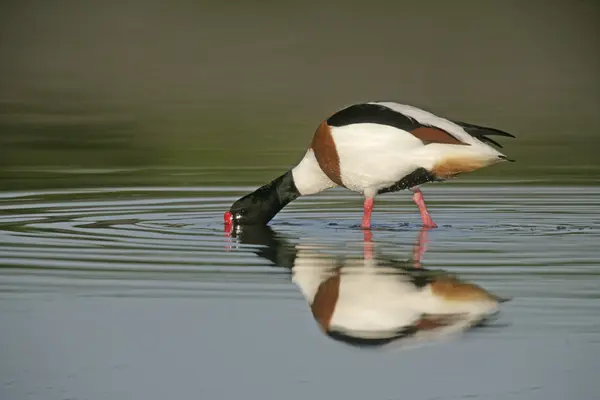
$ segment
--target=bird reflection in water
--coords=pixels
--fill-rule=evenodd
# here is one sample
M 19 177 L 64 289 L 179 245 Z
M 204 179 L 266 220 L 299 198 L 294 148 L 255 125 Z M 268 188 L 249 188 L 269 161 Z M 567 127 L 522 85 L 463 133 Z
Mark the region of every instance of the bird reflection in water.
M 357 346 L 376 347 L 392 343 L 415 343 L 443 339 L 479 326 L 483 326 L 497 314 L 499 305 L 505 300 L 472 283 L 464 282 L 444 271 L 426 269 L 421 266 L 421 260 L 426 250 L 428 233 L 426 228 L 420 231 L 409 260 L 399 261 L 377 255 L 371 231 L 364 231 L 363 256 L 334 256 L 326 254 L 327 247 L 321 246 L 294 245 L 267 226 L 255 227 L 248 226 L 231 233 L 232 238 L 242 244 L 261 245 L 253 251 L 259 256 L 270 261 L 277 266 L 291 270 L 292 280 L 299 288 L 309 305 L 314 318 L 323 333 L 333 339 Z

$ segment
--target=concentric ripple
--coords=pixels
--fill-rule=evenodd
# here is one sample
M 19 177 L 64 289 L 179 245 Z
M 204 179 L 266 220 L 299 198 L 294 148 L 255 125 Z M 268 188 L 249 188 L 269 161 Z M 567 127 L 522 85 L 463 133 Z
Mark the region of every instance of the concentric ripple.
M 0 199 L 0 240 L 1 290 L 5 296 L 31 292 L 74 291 L 82 294 L 157 295 L 297 296 L 289 286 L 289 272 L 255 256 L 257 246 L 245 245 L 223 232 L 222 214 L 235 199 L 253 188 L 249 187 L 217 187 L 183 188 L 146 187 L 3 193 Z M 510 294 L 531 293 L 585 297 L 595 293 L 588 277 L 597 277 L 599 260 L 596 244 L 600 235 L 600 224 L 596 215 L 600 189 L 593 187 L 530 187 L 511 185 L 467 185 L 445 184 L 425 188 L 432 214 L 441 227 L 429 233 L 430 242 L 422 263 L 427 267 L 448 269 L 501 287 Z M 362 251 L 363 233 L 358 227 L 361 210 L 361 197 L 340 188 L 319 195 L 303 198 L 287 207 L 271 224 L 274 230 L 296 244 L 314 244 L 324 247 L 331 254 L 357 254 Z M 378 197 L 374 215 L 373 239 L 378 250 L 390 257 L 407 259 L 420 228 L 418 214 L 406 193 Z M 539 277 L 550 275 L 565 279 L 539 281 Z

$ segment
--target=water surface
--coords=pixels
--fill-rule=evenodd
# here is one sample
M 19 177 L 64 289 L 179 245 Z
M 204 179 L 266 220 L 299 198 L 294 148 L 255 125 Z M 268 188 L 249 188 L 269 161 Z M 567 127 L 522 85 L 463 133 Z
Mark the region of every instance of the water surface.
M 98 399 L 229 398 L 461 399 L 536 399 L 593 398 L 598 388 L 595 378 L 600 370 L 600 308 L 598 290 L 600 283 L 600 222 L 597 216 L 600 191 L 597 187 L 529 185 L 518 182 L 461 182 L 427 186 L 424 190 L 438 229 L 427 231 L 424 242 L 418 213 L 407 192 L 378 197 L 369 238 L 360 228 L 361 198 L 340 188 L 293 202 L 273 220 L 267 236 L 249 237 L 223 232 L 222 211 L 253 186 L 119 187 L 1 192 L 0 203 L 0 397 L 4 399 Z M 500 305 L 498 314 L 489 323 L 443 339 L 378 346 L 355 346 L 324 335 L 298 285 L 293 282 L 288 255 L 302 248 L 317 248 L 320 255 L 314 268 L 352 260 L 365 260 L 367 244 L 373 257 L 452 276 L 511 300 Z M 423 254 L 418 265 L 413 262 L 420 249 Z

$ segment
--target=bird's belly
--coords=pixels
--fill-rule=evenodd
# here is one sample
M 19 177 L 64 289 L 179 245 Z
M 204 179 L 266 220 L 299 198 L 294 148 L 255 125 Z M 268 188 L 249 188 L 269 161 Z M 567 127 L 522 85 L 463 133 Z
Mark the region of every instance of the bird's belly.
M 377 129 L 360 129 L 353 125 L 344 130 L 336 130 L 332 132 L 334 138 L 339 159 L 340 171 L 340 177 L 345 187 L 358 192 L 373 191 L 390 186 L 412 172 L 420 166 L 415 164 L 411 154 L 414 150 L 423 147 L 422 142 L 408 133 L 394 128 L 377 126 Z
M 346 188 L 363 194 L 373 195 L 383 188 L 391 187 L 396 183 L 416 169 L 414 165 L 408 163 L 401 168 L 394 166 L 394 168 L 382 169 L 373 168 L 366 165 L 369 169 L 357 167 L 358 168 L 349 168 L 342 173 L 342 180 Z

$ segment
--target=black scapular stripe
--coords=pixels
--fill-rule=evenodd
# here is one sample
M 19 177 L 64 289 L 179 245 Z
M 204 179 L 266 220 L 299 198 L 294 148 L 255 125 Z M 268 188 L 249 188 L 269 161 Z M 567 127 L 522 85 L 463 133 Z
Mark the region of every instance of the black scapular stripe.
M 438 181 L 442 180 L 424 168 L 418 168 L 411 173 L 407 175 L 389 187 L 380 189 L 377 194 L 399 191 L 423 184 L 429 182 Z
M 420 127 L 426 126 L 403 114 L 378 104 L 356 104 L 348 107 L 332 115 L 327 121 L 328 126 L 337 127 L 360 123 L 373 123 L 395 127 L 409 132 Z

